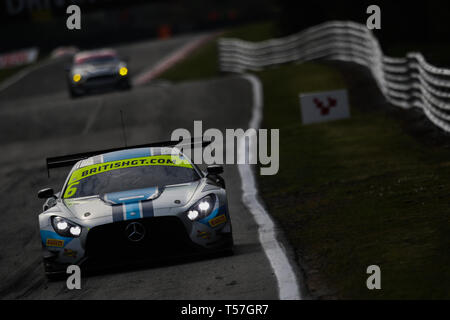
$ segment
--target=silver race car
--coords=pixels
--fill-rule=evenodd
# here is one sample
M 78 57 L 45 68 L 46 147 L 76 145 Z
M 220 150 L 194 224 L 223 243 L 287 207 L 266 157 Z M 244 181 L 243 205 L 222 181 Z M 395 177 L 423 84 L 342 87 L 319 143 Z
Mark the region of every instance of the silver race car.
M 180 149 L 169 143 L 159 143 L 129 148 L 122 148 L 46 159 L 49 169 L 70 165 L 73 166 L 60 192 L 55 194 L 49 187 L 38 192 L 38 197 L 45 199 L 44 210 L 39 216 L 39 223 L 45 269 L 47 276 L 64 273 L 68 265 L 114 265 L 149 259 L 219 252 L 231 254 L 233 245 L 232 230 L 224 181 L 220 175 L 224 169 L 219 165 L 208 166 L 206 172 L 202 171 L 185 156 Z
M 115 88 L 130 89 L 129 73 L 126 61 L 120 58 L 116 51 L 111 49 L 103 49 L 92 51 L 83 51 L 74 55 L 72 65 L 66 68 L 67 72 L 67 78 L 68 86 L 71 97 L 76 97 L 98 89 L 107 88 Z

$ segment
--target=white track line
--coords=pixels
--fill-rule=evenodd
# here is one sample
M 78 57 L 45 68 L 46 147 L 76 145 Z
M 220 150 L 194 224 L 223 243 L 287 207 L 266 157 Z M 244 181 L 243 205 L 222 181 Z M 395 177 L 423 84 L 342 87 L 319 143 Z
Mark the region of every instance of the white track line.
M 100 97 L 98 101 L 100 102 L 98 104 L 92 113 L 89 117 L 89 118 L 86 122 L 86 124 L 82 132 L 82 135 L 85 135 L 89 133 L 99 114 L 104 105 L 104 101 L 103 97 Z
M 190 53 L 221 33 L 216 31 L 215 33 L 207 34 L 198 38 L 197 40 L 188 43 L 171 54 L 164 58 L 155 65 L 148 70 L 140 74 L 133 79 L 133 85 L 142 85 L 149 82 L 180 61 L 187 57 Z
M 258 199 L 258 191 L 256 186 L 255 179 L 251 166 L 248 164 L 239 164 L 238 169 L 241 177 L 243 194 L 242 199 L 244 204 L 252 214 L 258 226 L 259 240 L 272 267 L 278 282 L 279 296 L 280 300 L 300 300 L 301 296 L 297 278 L 293 268 L 282 246 L 278 241 L 276 236 L 275 225 L 273 221 Z M 255 76 L 249 74 L 241 76 L 252 84 L 253 98 L 253 104 L 252 117 L 249 124 L 249 128 L 259 129 L 262 118 L 263 103 L 262 86 L 259 79 Z M 245 139 L 241 139 L 238 143 L 239 150 L 244 151 L 239 153 L 241 157 L 245 157 Z M 254 150 L 250 146 L 247 150 Z M 254 139 L 249 139 L 251 144 Z

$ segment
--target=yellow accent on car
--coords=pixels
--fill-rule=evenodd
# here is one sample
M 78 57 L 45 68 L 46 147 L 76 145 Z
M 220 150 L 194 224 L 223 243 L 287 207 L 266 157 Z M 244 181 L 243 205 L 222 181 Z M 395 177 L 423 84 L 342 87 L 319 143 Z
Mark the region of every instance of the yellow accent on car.
M 182 159 L 176 155 L 159 155 L 155 156 L 143 157 L 126 159 L 102 163 L 86 166 L 78 169 L 73 172 L 70 178 L 63 197 L 66 199 L 71 197 L 75 194 L 77 190 L 76 186 L 80 180 L 96 174 L 118 169 L 133 167 L 157 165 L 183 167 L 188 168 L 192 168 L 191 164 L 187 159 Z
M 178 156 L 174 155 L 156 155 L 158 156 L 153 156 L 134 158 L 113 161 L 90 165 L 78 169 L 73 172 L 69 181 L 70 186 L 71 185 L 78 181 L 82 179 L 96 174 L 118 169 L 133 167 L 156 165 L 171 166 L 184 167 L 188 168 L 192 168 L 191 164 L 187 159 L 182 159 Z
M 73 77 L 73 81 L 75 82 L 79 82 L 81 79 L 81 75 L 79 74 L 74 74 Z
M 127 75 L 128 71 L 129 70 L 125 67 L 121 67 L 123 68 L 120 68 L 119 73 L 122 77 L 123 76 Z
M 225 215 L 221 215 L 219 216 L 214 218 L 209 221 L 209 223 L 211 227 L 215 227 L 226 222 L 227 220 L 226 216 Z
M 46 241 L 46 246 L 53 247 L 58 247 L 60 248 L 64 247 L 64 240 L 54 239 L 48 238 Z

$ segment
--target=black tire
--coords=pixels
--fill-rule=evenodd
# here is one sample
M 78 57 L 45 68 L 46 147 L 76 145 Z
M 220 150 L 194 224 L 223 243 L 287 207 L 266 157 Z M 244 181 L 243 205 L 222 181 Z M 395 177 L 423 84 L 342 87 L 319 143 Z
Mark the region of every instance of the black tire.
M 79 97 L 83 94 L 81 94 L 77 92 L 71 87 L 69 87 L 69 93 L 71 98 L 74 99 Z
M 46 271 L 45 275 L 48 281 L 53 282 L 64 280 L 65 276 L 65 274 L 61 272 L 62 273 L 47 273 Z
M 56 281 L 64 279 L 66 276 L 66 265 L 59 264 L 52 262 L 52 258 L 46 258 L 44 257 L 43 261 L 45 273 L 45 275 L 49 281 Z
M 131 88 L 131 84 L 127 78 L 125 81 L 124 79 L 121 83 L 120 88 L 123 90 L 130 90 Z
M 233 256 L 234 254 L 234 249 L 233 247 L 229 247 L 231 248 L 227 248 L 223 253 L 223 256 Z
M 230 237 L 229 241 L 228 241 L 227 245 L 224 250 L 223 253 L 224 256 L 230 256 L 234 255 L 234 241 L 233 236 L 230 232 L 229 238 Z

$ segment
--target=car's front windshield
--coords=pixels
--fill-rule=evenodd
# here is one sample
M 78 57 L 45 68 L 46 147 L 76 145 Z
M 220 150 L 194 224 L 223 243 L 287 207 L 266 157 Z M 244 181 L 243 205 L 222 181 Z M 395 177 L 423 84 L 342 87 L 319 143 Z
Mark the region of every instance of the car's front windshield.
M 168 155 L 154 156 L 121 160 L 91 165 L 75 170 L 72 174 L 63 193 L 63 198 L 75 198 L 99 195 L 114 192 L 152 187 L 186 183 L 198 180 L 200 177 L 188 160 Z
M 76 61 L 77 66 L 78 65 L 83 64 L 105 64 L 118 62 L 118 58 L 116 56 L 110 55 L 107 55 L 103 56 L 99 56 L 89 57 Z

